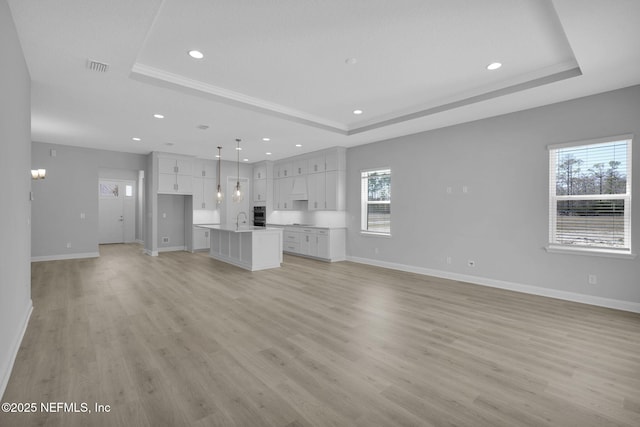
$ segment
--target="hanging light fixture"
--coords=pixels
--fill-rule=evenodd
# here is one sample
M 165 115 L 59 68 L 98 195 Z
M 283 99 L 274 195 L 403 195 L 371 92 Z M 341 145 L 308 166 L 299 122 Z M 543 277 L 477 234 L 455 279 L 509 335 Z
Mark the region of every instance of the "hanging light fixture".
M 46 174 L 46 170 L 44 169 L 34 169 L 36 170 L 31 170 L 32 179 L 36 180 L 41 179 L 45 179 Z
M 218 152 L 217 159 L 218 157 L 217 176 L 217 193 L 216 198 L 217 204 L 221 204 L 223 200 L 223 194 L 221 184 L 221 151 L 222 147 L 218 145 L 217 150 L 218 148 Z
M 236 139 L 237 145 L 236 149 L 237 153 L 237 181 L 232 198 L 234 203 L 239 203 L 243 200 L 243 196 L 240 183 L 240 149 L 241 151 L 240 145 L 241 139 Z

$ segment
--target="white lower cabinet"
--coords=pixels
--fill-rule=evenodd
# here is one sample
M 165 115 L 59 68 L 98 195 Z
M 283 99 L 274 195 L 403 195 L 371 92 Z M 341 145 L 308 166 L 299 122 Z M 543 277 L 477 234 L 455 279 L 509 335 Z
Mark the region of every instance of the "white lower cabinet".
M 192 238 L 193 246 L 192 251 L 208 250 L 210 247 L 210 231 L 199 227 L 193 227 L 193 231 Z
M 330 230 L 318 230 L 316 236 L 316 252 L 315 256 L 320 258 L 324 258 L 331 259 L 332 255 L 330 248 L 329 241 L 329 236 Z M 341 254 L 337 248 L 333 254 L 335 258 L 341 258 L 338 260 L 342 260 L 345 258 L 344 249 Z M 337 230 L 333 238 L 336 246 L 340 246 L 340 239 Z M 344 245 L 344 236 L 341 241 Z
M 284 233 L 284 252 L 311 257 L 327 261 L 343 261 L 346 257 L 345 243 L 346 235 L 346 230 L 339 228 L 334 229 L 297 227 L 286 227 Z
M 285 229 L 284 234 L 284 246 L 283 251 L 291 253 L 300 253 L 300 233 L 296 230 Z

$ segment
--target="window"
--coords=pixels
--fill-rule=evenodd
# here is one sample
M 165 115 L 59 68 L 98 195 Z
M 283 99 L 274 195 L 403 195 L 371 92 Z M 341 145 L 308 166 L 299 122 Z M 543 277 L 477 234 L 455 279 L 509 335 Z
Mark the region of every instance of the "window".
M 100 182 L 99 185 L 100 197 L 105 198 L 115 198 L 119 197 L 119 188 L 117 184 L 110 182 Z
M 631 136 L 617 137 L 576 143 L 549 146 L 550 154 L 549 226 L 550 242 L 549 249 L 574 249 L 589 252 L 631 254 Z
M 361 171 L 361 231 L 368 233 L 386 235 L 390 235 L 391 213 L 391 169 L 380 169 L 376 170 Z

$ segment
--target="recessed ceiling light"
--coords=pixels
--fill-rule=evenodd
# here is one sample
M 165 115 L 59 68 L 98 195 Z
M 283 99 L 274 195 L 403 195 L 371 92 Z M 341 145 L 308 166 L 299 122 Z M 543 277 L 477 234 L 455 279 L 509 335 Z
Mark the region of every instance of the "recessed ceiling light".
M 218 154 L 215 155 L 216 158 L 220 158 L 221 156 Z
M 270 140 L 270 138 L 269 137 L 265 137 L 261 139 L 265 142 L 271 141 Z
M 198 125 L 197 128 L 201 130 L 206 130 L 210 127 L 208 125 L 202 124 L 200 125 Z
M 141 141 L 141 138 L 137 137 L 133 137 L 132 140 L 135 141 Z
M 243 160 L 244 162 L 248 162 L 250 160 L 248 158 L 244 158 Z
M 165 116 L 161 114 L 154 114 L 153 117 L 159 119 L 163 119 Z
M 202 59 L 204 58 L 204 54 L 201 52 L 197 50 L 191 50 L 188 52 L 189 56 L 190 56 L 195 59 Z
M 357 109 L 355 110 L 353 110 L 353 114 L 355 115 L 359 115 L 363 114 L 363 110 Z
M 353 65 L 357 63 L 357 58 L 351 57 L 352 58 L 347 58 L 345 61 L 345 63 L 349 65 Z
M 272 153 L 270 152 L 266 152 L 266 155 L 272 155 Z
M 236 150 L 241 151 L 242 149 L 242 147 L 236 147 Z
M 302 144 L 297 144 L 294 146 L 298 147 L 302 147 Z
M 490 64 L 485 67 L 489 70 L 496 70 L 502 67 L 502 64 L 498 62 L 494 62 Z

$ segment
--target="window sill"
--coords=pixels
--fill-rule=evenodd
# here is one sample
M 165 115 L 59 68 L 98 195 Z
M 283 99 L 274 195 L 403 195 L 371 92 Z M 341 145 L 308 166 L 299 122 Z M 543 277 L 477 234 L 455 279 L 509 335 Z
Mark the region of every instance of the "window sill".
M 635 259 L 637 255 L 630 252 L 625 252 L 613 250 L 589 248 L 570 247 L 550 244 L 544 248 L 547 252 L 552 253 L 570 254 L 613 258 L 624 259 Z
M 389 233 L 378 233 L 374 232 L 364 231 L 360 230 L 360 235 L 367 237 L 374 237 L 391 238 L 391 234 Z

